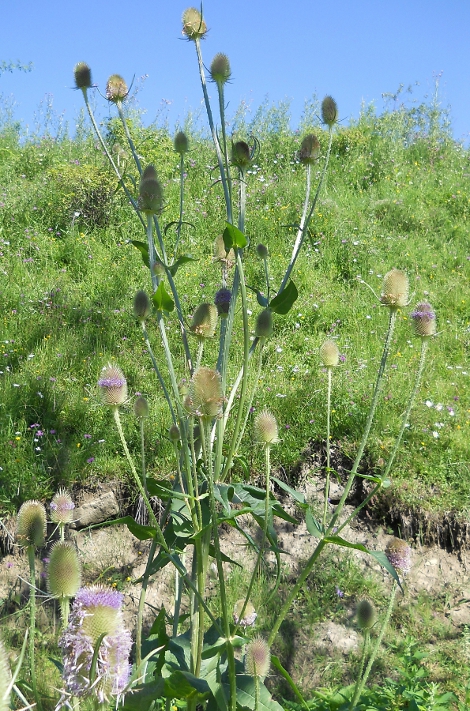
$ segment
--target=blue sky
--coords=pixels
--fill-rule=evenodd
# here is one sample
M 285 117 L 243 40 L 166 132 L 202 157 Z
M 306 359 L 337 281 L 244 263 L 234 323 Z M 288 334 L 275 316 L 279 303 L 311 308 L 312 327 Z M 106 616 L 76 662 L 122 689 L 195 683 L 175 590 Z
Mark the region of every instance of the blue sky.
M 408 103 L 433 93 L 435 77 L 440 73 L 440 98 L 443 107 L 450 107 L 454 137 L 468 143 L 470 132 L 470 0 L 337 0 L 322 3 L 311 0 L 204 0 L 204 12 L 210 31 L 202 47 L 207 67 L 216 52 L 226 52 L 232 65 L 232 82 L 226 92 L 232 113 L 243 99 L 253 111 L 268 96 L 271 102 L 291 99 L 292 125 L 295 129 L 305 101 L 315 93 L 322 99 L 327 93 L 335 97 L 344 123 L 359 116 L 361 104 L 374 102 L 378 111 L 383 109 L 382 92 L 395 93 L 400 84 L 413 87 L 413 94 L 402 94 Z M 126 5 L 118 0 L 92 0 L 66 1 L 3 0 L 2 8 L 0 60 L 18 60 L 34 63 L 32 73 L 3 74 L 0 79 L 3 106 L 14 101 L 14 116 L 34 134 L 39 107 L 52 100 L 54 110 L 68 121 L 72 131 L 82 102 L 81 92 L 73 91 L 73 66 L 80 60 L 91 65 L 93 80 L 103 91 L 109 74 L 120 73 L 127 81 L 147 75 L 139 95 L 140 106 L 147 109 L 145 121 L 152 121 L 163 108 L 172 124 L 183 119 L 188 109 L 199 110 L 201 95 L 193 44 L 181 40 L 181 14 L 189 4 L 175 0 L 134 0 Z M 99 100 L 105 116 L 108 108 Z

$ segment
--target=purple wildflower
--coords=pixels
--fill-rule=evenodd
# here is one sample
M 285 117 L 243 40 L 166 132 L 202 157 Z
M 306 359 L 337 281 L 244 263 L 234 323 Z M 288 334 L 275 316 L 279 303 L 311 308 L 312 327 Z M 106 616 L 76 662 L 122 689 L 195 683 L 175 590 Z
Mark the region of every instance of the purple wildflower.
M 387 545 L 385 550 L 385 554 L 391 564 L 396 570 L 404 575 L 410 572 L 411 568 L 411 547 L 404 541 L 394 537 Z

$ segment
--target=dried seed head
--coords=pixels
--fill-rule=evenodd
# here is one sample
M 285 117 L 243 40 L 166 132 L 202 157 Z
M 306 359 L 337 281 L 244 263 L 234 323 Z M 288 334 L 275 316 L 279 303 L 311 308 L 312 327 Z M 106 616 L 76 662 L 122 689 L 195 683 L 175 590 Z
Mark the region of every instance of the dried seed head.
M 263 680 L 269 673 L 270 667 L 270 650 L 266 641 L 260 637 L 255 637 L 247 646 L 245 661 L 245 669 L 246 673 L 254 677 L 258 677 Z
M 62 488 L 57 491 L 57 492 L 52 499 L 50 506 L 50 517 L 52 522 L 61 525 L 70 524 L 73 520 L 75 505 L 68 491 Z
M 336 102 L 331 96 L 326 96 L 322 102 L 321 109 L 322 121 L 330 128 L 337 122 L 338 118 L 338 110 Z
M 258 315 L 256 323 L 255 332 L 256 337 L 261 338 L 267 338 L 271 336 L 273 332 L 273 321 L 272 312 L 270 308 L 266 308 Z
M 239 141 L 232 143 L 231 162 L 243 172 L 251 163 L 251 151 L 249 145 L 244 141 Z
M 261 243 L 257 245 L 256 250 L 258 256 L 262 259 L 266 259 L 268 256 L 268 248 L 263 244 Z
M 169 439 L 173 442 L 178 442 L 181 438 L 180 431 L 177 425 L 173 424 L 169 429 Z
M 141 321 L 145 321 L 151 313 L 151 305 L 150 300 L 146 292 L 140 289 L 135 295 L 133 305 L 134 313 L 137 319 Z
M 320 357 L 325 367 L 330 368 L 338 365 L 339 361 L 339 350 L 337 345 L 335 341 L 329 339 L 324 342 L 320 348 Z
M 210 73 L 213 80 L 215 82 L 219 85 L 222 85 L 227 82 L 231 75 L 231 70 L 229 60 L 227 56 L 222 53 L 217 53 L 213 59 L 210 68 Z
M 149 408 L 148 403 L 145 397 L 140 396 L 135 400 L 134 407 L 134 413 L 137 418 L 144 418 L 148 417 L 149 412 Z
M 361 630 L 366 630 L 371 629 L 375 622 L 376 614 L 374 606 L 367 600 L 361 600 L 357 606 L 356 612 L 358 624 Z
M 89 66 L 84 62 L 80 62 L 75 65 L 74 71 L 74 75 L 76 87 L 79 89 L 85 90 L 91 88 L 92 84 L 91 75 L 91 70 Z
M 188 152 L 189 148 L 189 141 L 187 136 L 182 130 L 175 135 L 174 140 L 174 149 L 178 154 L 183 155 Z
M 394 537 L 388 544 L 385 550 L 385 554 L 389 561 L 397 571 L 405 575 L 411 571 L 411 547 L 404 541 Z
M 193 41 L 202 37 L 207 33 L 207 26 L 200 12 L 196 9 L 191 7 L 184 11 L 182 18 L 183 28 L 182 33 L 188 37 L 188 39 Z
M 246 599 L 239 599 L 235 604 L 233 614 L 234 623 L 243 627 L 254 626 L 257 616 L 257 614 L 253 605 L 250 601 L 247 602 L 243 618 L 239 618 L 241 613 Z
M 81 564 L 75 546 L 71 543 L 67 541 L 57 541 L 50 549 L 47 575 L 48 591 L 55 597 L 74 597 L 81 585 Z
M 148 165 L 142 173 L 139 189 L 138 205 L 140 210 L 146 214 L 160 214 L 163 208 L 163 193 L 161 185 L 157 178 L 156 170 L 153 165 Z
M 190 327 L 190 330 L 197 336 L 202 339 L 211 338 L 214 336 L 218 318 L 218 312 L 215 304 L 208 303 L 204 303 L 199 305 L 194 313 Z
M 184 403 L 186 408 L 193 415 L 209 419 L 221 416 L 224 400 L 222 390 L 221 376 L 217 371 L 206 367 L 199 367 L 194 373 L 190 382 L 189 391 Z
M 0 711 L 10 711 L 10 693 L 11 673 L 8 661 L 8 657 L 0 637 Z
M 382 304 L 394 309 L 406 306 L 408 302 L 409 288 L 409 283 L 407 275 L 402 271 L 394 268 L 385 274 L 383 283 L 382 292 L 380 300 Z
M 213 258 L 214 262 L 220 262 L 229 269 L 235 262 L 235 254 L 232 248 L 228 253 L 226 252 L 223 237 L 222 235 L 218 235 L 214 242 L 214 256 Z
M 24 546 L 29 546 L 40 547 L 44 545 L 46 533 L 46 511 L 43 504 L 34 500 L 24 502 L 20 508 L 17 519 L 17 540 L 19 545 Z
M 114 74 L 108 78 L 106 89 L 106 98 L 111 102 L 116 103 L 120 103 L 127 97 L 128 93 L 128 88 L 126 83 L 124 79 L 118 74 Z
M 226 318 L 228 314 L 229 310 L 232 293 L 230 289 L 224 288 L 220 288 L 215 295 L 214 302 L 217 309 L 218 315 L 222 318 Z
M 414 329 L 416 335 L 423 338 L 433 336 L 436 334 L 436 315 L 431 305 L 427 302 L 419 302 L 417 305 L 415 310 L 411 313 L 411 317 Z
M 276 419 L 274 415 L 266 409 L 265 409 L 254 418 L 254 435 L 255 441 L 263 444 L 266 446 L 278 443 L 280 441 L 278 435 L 278 427 Z
M 309 164 L 313 164 L 318 158 L 320 154 L 320 146 L 319 142 L 317 138 L 314 134 L 308 134 L 302 139 L 301 146 L 299 152 L 299 158 L 300 162 L 306 165 Z
M 98 385 L 100 389 L 101 397 L 103 403 L 112 407 L 120 405 L 126 402 L 127 398 L 127 382 L 123 373 L 119 367 L 109 364 L 102 369 L 100 380 L 98 380 Z

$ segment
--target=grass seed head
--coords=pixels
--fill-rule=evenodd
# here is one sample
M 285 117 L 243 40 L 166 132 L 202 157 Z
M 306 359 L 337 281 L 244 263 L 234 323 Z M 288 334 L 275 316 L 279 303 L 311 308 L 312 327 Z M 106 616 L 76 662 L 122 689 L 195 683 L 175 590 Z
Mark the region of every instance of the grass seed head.
M 84 62 L 80 62 L 75 65 L 74 71 L 75 86 L 79 89 L 85 90 L 92 87 L 91 71 L 90 67 Z
M 98 381 L 98 385 L 100 389 L 101 397 L 103 403 L 112 407 L 124 404 L 127 399 L 127 382 L 123 373 L 120 368 L 109 363 L 109 364 L 102 369 L 101 375 Z
M 339 350 L 337 345 L 335 341 L 329 339 L 324 342 L 320 348 L 320 358 L 324 366 L 328 368 L 334 367 L 338 365 L 339 361 Z
M 17 524 L 17 540 L 20 546 L 33 546 L 38 548 L 44 545 L 46 534 L 46 511 L 43 504 L 33 499 L 22 504 L 18 513 Z
M 73 544 L 67 541 L 58 541 L 53 544 L 50 551 L 47 572 L 47 580 L 48 590 L 53 596 L 58 598 L 65 597 L 71 598 L 76 594 L 81 584 L 81 565 L 76 548 Z
M 182 17 L 183 28 L 182 32 L 190 40 L 194 41 L 203 37 L 207 31 L 207 26 L 199 10 L 192 7 L 185 10 Z
M 409 281 L 407 275 L 402 271 L 394 268 L 384 275 L 382 291 L 380 300 L 382 304 L 387 306 L 392 309 L 404 307 L 408 304 L 409 288 Z
M 246 673 L 254 677 L 259 677 L 262 681 L 269 674 L 270 668 L 270 650 L 266 641 L 260 637 L 255 637 L 247 646 L 245 661 L 245 669 Z
M 222 85 L 227 82 L 231 75 L 231 71 L 229 59 L 224 53 L 219 53 L 214 56 L 210 68 L 210 73 L 213 81 L 217 83 L 218 85 Z
M 129 91 L 126 83 L 122 76 L 118 74 L 114 74 L 108 78 L 106 89 L 106 97 L 110 102 L 115 103 L 119 103 L 123 101 L 127 96 Z
M 433 336 L 436 334 L 436 315 L 431 305 L 427 302 L 419 302 L 411 315 L 412 322 L 415 334 L 416 335 L 422 338 Z
M 335 100 L 331 96 L 327 96 L 322 100 L 321 111 L 322 121 L 330 128 L 337 122 L 338 118 L 338 108 Z

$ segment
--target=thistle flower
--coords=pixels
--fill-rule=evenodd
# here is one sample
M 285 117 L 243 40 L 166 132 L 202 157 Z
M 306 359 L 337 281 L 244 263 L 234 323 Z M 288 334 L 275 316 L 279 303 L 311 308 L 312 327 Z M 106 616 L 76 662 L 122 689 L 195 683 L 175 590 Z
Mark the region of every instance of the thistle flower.
M 324 342 L 320 348 L 320 357 L 325 367 L 329 368 L 337 366 L 339 362 L 339 350 L 337 345 L 335 341 L 329 339 Z
M 189 150 L 189 143 L 188 138 L 184 132 L 180 131 L 175 135 L 174 140 L 174 149 L 178 154 L 183 155 Z
M 431 305 L 427 302 L 419 302 L 417 305 L 415 310 L 411 313 L 411 317 L 415 333 L 419 337 L 423 338 L 435 335 L 436 331 L 436 315 Z
M 259 677 L 262 681 L 269 674 L 270 666 L 270 650 L 266 641 L 260 637 L 255 637 L 247 646 L 245 661 L 245 669 L 246 673 L 254 677 Z
M 322 102 L 321 109 L 322 121 L 330 128 L 337 122 L 338 118 L 338 110 L 336 102 L 331 96 L 326 96 Z
M 248 601 L 245 608 L 244 617 L 240 619 L 240 615 L 242 611 L 245 601 L 244 599 L 239 599 L 235 604 L 233 614 L 234 623 L 241 626 L 245 628 L 254 625 L 257 617 L 257 614 L 253 605 L 250 601 Z
M 144 418 L 148 417 L 149 412 L 149 408 L 148 403 L 146 397 L 140 396 L 135 400 L 134 407 L 134 413 L 137 418 Z
M 256 250 L 258 256 L 262 259 L 266 259 L 268 256 L 268 248 L 263 244 L 261 243 L 257 245 Z
M 11 672 L 9 667 L 7 654 L 0 637 L 0 711 L 10 711 L 10 694 Z
M 60 488 L 54 496 L 50 504 L 50 517 L 52 522 L 61 525 L 70 524 L 73 520 L 73 510 L 75 509 L 75 505 L 69 493 L 66 489 Z
M 394 268 L 385 274 L 383 282 L 382 292 L 380 300 L 382 304 L 394 309 L 406 306 L 408 302 L 409 286 L 408 276 L 402 271 Z
M 229 310 L 232 294 L 231 290 L 226 288 L 221 288 L 216 292 L 214 300 L 215 305 L 217 308 L 218 315 L 222 318 L 226 318 Z
M 254 418 L 254 435 L 255 441 L 261 443 L 266 446 L 278 443 L 280 441 L 278 435 L 278 425 L 275 417 L 271 412 L 265 409 Z
M 213 59 L 210 68 L 211 79 L 219 85 L 222 85 L 227 82 L 231 75 L 231 71 L 229 59 L 226 55 L 222 53 L 217 53 Z
M 301 163 L 306 164 L 304 165 L 312 164 L 318 159 L 320 152 L 320 145 L 317 137 L 313 134 L 308 134 L 302 139 L 301 145 L 298 156 Z
M 146 214 L 160 214 L 163 208 L 163 193 L 161 185 L 157 178 L 156 170 L 153 165 L 148 165 L 144 170 L 142 174 L 139 189 L 138 205 L 140 210 Z
M 108 78 L 106 89 L 106 97 L 110 102 L 115 103 L 120 103 L 127 97 L 128 93 L 128 88 L 126 83 L 124 79 L 118 74 L 114 74 Z
M 411 547 L 404 541 L 394 537 L 387 545 L 385 550 L 385 554 L 389 561 L 397 571 L 405 575 L 411 571 Z
M 248 144 L 244 141 L 239 141 L 232 143 L 231 160 L 232 164 L 239 168 L 242 172 L 250 165 L 252 157 L 250 148 Z
M 194 373 L 190 382 L 188 394 L 185 399 L 184 404 L 186 408 L 191 414 L 207 419 L 211 419 L 221 415 L 224 399 L 222 391 L 221 376 L 217 371 L 206 367 L 199 367 Z
M 23 503 L 18 512 L 17 525 L 17 539 L 20 546 L 33 546 L 38 548 L 44 545 L 46 533 L 46 511 L 43 504 L 34 500 Z
M 204 303 L 199 305 L 193 315 L 191 324 L 190 325 L 190 331 L 201 339 L 210 338 L 214 336 L 218 318 L 218 311 L 215 304 L 208 303 Z
M 89 66 L 84 62 L 80 62 L 75 65 L 74 72 L 74 77 L 77 90 L 78 89 L 82 89 L 84 91 L 92 86 L 91 74 L 91 70 Z
M 81 588 L 76 595 L 69 618 L 69 622 L 60 639 L 59 643 L 63 656 L 63 677 L 66 687 L 65 694 L 80 697 L 95 696 L 100 703 L 108 703 L 111 697 L 115 697 L 119 701 L 128 682 L 130 673 L 129 656 L 132 644 L 131 634 L 124 628 L 121 608 L 123 597 L 122 593 L 112 589 L 100 586 L 93 586 L 88 588 Z M 90 673 L 96 646 L 102 634 L 105 635 L 100 644 L 99 652 L 97 656 L 95 681 L 90 681 Z
M 102 369 L 101 376 L 98 383 L 101 393 L 101 397 L 104 404 L 113 407 L 123 404 L 127 399 L 127 382 L 123 373 L 120 368 L 109 363 L 109 364 Z
M 364 599 L 359 602 L 357 606 L 356 613 L 358 624 L 361 630 L 366 630 L 371 629 L 375 622 L 376 616 L 375 608 L 369 601 Z
M 136 294 L 134 298 L 133 305 L 134 313 L 136 317 L 139 321 L 144 321 L 149 317 L 151 310 L 151 305 L 150 300 L 146 292 L 140 289 Z
M 73 544 L 67 541 L 57 541 L 50 549 L 47 571 L 47 580 L 48 590 L 53 596 L 58 598 L 65 597 L 71 598 L 76 594 L 81 584 L 81 565 L 77 551 Z
M 185 10 L 182 17 L 183 29 L 182 31 L 189 39 L 194 41 L 204 36 L 207 31 L 207 26 L 200 12 L 192 7 Z
M 273 321 L 272 312 L 270 308 L 266 308 L 258 315 L 255 328 L 255 333 L 256 337 L 261 338 L 267 338 L 271 336 L 273 332 Z

